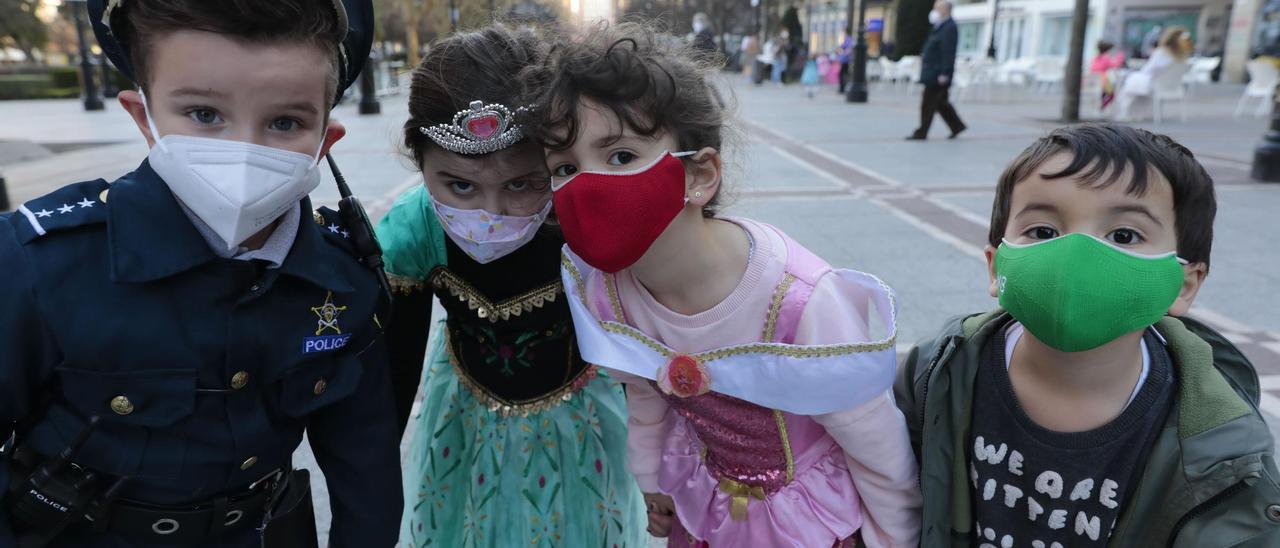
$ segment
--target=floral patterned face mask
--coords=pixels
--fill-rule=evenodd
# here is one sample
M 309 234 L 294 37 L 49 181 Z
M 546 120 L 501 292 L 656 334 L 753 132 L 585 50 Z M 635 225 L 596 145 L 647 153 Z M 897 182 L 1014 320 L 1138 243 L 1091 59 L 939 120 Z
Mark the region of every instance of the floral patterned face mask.
M 538 214 L 530 216 L 510 216 L 493 214 L 482 209 L 459 209 L 444 205 L 432 197 L 432 206 L 451 240 L 471 258 L 482 264 L 486 264 L 513 252 L 527 243 L 536 235 L 538 229 L 548 216 L 553 204 L 549 199 Z

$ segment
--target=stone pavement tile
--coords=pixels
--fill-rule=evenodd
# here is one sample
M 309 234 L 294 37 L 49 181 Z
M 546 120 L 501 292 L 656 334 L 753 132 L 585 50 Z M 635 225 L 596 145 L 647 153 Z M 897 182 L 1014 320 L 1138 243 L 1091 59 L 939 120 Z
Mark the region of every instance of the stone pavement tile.
M 1000 174 L 1011 160 L 1033 140 L 1035 136 L 1011 137 L 971 138 L 967 135 L 955 140 L 947 140 L 941 136 L 927 141 L 906 141 L 899 138 L 893 141 L 876 143 L 846 143 L 832 142 L 816 144 L 818 148 L 857 164 L 862 167 L 897 183 L 924 188 L 994 186 Z
M 810 191 L 820 192 L 839 191 L 843 189 L 842 185 L 798 167 L 788 159 L 785 152 L 770 144 L 756 140 L 750 140 L 728 153 L 725 157 L 727 172 L 723 177 L 730 194 L 747 195 L 758 193 Z
M 979 261 L 925 235 L 914 227 L 891 213 L 864 201 L 850 199 L 745 201 L 730 208 L 729 214 L 740 215 L 773 224 L 835 266 L 866 271 L 879 277 L 894 288 L 899 298 L 899 341 L 909 344 L 934 332 L 947 318 L 959 314 L 985 310 L 993 306 L 985 292 L 987 278 L 985 269 Z
M 103 111 L 85 112 L 78 99 L 61 100 L 38 100 L 0 101 L 0 120 L 4 121 L 0 126 L 0 139 L 27 140 L 39 143 L 95 142 L 118 142 L 139 138 L 136 126 L 126 111 L 114 100 L 108 99 Z
M 53 152 L 49 148 L 24 140 L 0 140 L 0 166 L 19 162 L 36 160 L 50 156 Z
M 135 169 L 146 156 L 148 148 L 140 136 L 134 139 L 107 146 L 80 149 L 39 159 L 0 167 L 6 178 L 11 201 L 14 207 L 26 201 L 43 195 L 68 184 L 100 178 L 113 180 Z
M 1211 272 L 1197 300 L 1198 304 L 1257 329 L 1275 332 L 1280 330 L 1280 248 L 1276 243 L 1276 216 L 1280 209 L 1280 184 L 1260 185 L 1217 191 L 1218 211 L 1215 226 Z

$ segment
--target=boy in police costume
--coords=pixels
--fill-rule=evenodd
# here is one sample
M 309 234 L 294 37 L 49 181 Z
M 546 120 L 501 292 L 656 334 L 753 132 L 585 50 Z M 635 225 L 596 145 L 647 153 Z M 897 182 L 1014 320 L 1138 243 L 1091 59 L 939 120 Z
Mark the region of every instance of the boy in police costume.
M 118 95 L 152 150 L 136 171 L 110 183 L 101 179 L 69 185 L 0 218 L 0 440 L 15 432 L 0 458 L 0 546 L 291 546 L 315 544 L 305 474 L 291 472 L 290 459 L 305 430 L 330 488 L 333 516 L 330 538 L 334 546 L 388 546 L 394 544 L 401 508 L 398 436 L 378 313 L 386 302 L 375 271 L 357 258 L 357 227 L 332 210 L 313 211 L 307 195 L 320 181 L 318 162 L 345 130 L 327 114 L 369 54 L 373 26 L 371 0 L 91 0 L 88 7 L 99 42 L 115 64 L 141 87 Z

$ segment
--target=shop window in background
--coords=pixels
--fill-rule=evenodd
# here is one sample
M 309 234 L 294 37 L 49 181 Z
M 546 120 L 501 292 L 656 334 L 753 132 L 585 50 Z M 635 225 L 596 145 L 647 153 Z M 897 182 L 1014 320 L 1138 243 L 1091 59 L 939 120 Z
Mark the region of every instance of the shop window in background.
M 1039 52 L 1040 56 L 1066 56 L 1069 48 L 1072 18 L 1069 14 L 1065 16 L 1046 16 L 1043 20 Z
M 970 55 L 981 53 L 982 47 L 981 40 L 983 31 L 985 24 L 982 22 L 960 22 L 957 24 L 958 34 L 958 41 L 957 52 L 961 55 Z

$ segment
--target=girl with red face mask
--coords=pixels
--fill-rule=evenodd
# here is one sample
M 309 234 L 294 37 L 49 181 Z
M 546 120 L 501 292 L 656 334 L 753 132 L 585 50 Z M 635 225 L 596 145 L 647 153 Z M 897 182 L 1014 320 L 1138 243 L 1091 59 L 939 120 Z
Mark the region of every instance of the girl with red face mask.
M 555 208 L 567 243 L 561 269 L 582 357 L 604 367 L 627 384 L 629 465 L 646 496 L 651 534 L 668 537 L 670 546 L 842 546 L 860 539 L 868 546 L 914 546 L 918 539 L 920 499 L 908 433 L 890 392 L 895 372 L 896 311 L 893 292 L 873 275 L 832 267 L 771 225 L 717 213 L 722 173 L 721 148 L 725 114 L 701 58 L 635 24 L 600 27 L 556 45 L 547 61 L 525 74 L 537 93 L 535 133 L 545 146 Z

